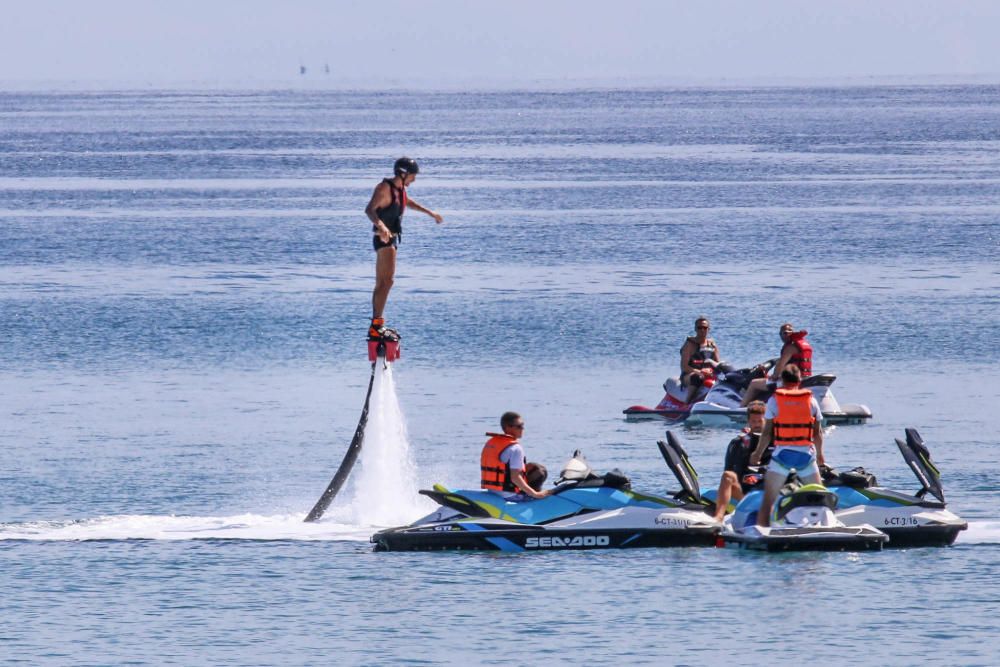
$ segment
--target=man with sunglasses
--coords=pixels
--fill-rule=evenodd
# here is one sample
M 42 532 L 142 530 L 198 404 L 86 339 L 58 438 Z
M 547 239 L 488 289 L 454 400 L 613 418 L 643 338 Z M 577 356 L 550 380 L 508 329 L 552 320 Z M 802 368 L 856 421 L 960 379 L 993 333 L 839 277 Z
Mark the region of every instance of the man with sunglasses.
M 551 494 L 551 490 L 541 490 L 547 476 L 547 470 L 540 464 L 526 462 L 524 450 L 519 440 L 524 431 L 525 423 L 522 417 L 516 412 L 505 412 L 500 419 L 502 433 L 486 433 L 490 438 L 483 447 L 481 458 L 481 488 L 512 494 L 512 499 L 518 499 L 519 494 L 534 499 L 544 498 Z
M 715 378 L 715 368 L 720 362 L 719 349 L 714 340 L 707 336 L 710 329 L 710 322 L 706 317 L 702 316 L 695 321 L 695 336 L 688 336 L 680 351 L 681 385 L 689 388 L 685 403 L 691 403 L 697 395 L 702 386 Z

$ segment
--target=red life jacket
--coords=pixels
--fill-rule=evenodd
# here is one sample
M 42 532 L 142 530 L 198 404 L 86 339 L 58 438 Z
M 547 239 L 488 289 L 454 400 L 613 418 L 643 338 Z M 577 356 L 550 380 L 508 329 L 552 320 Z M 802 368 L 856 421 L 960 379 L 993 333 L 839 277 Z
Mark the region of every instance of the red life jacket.
M 807 389 L 801 389 L 797 387 L 782 388 L 776 389 L 774 397 L 777 405 L 777 414 L 773 420 L 773 442 L 776 447 L 787 446 L 812 446 L 815 420 L 811 410 L 812 393 Z
M 805 329 L 789 334 L 789 343 L 795 347 L 796 351 L 789 360 L 789 363 L 795 364 L 800 369 L 802 379 L 806 378 L 812 375 L 812 346 L 804 337 L 809 333 Z
M 484 445 L 481 456 L 481 488 L 494 490 L 515 492 L 519 491 L 511 478 L 509 465 L 500 460 L 500 454 L 510 446 L 518 443 L 517 438 L 506 434 L 486 433 L 490 438 Z

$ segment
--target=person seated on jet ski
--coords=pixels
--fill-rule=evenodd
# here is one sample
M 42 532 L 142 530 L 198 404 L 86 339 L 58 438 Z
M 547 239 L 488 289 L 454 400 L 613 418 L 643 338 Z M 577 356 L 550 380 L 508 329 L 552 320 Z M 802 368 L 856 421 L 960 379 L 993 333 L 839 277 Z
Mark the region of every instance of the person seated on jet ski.
M 745 393 L 741 403 L 741 407 L 745 407 L 755 400 L 761 400 L 773 393 L 777 386 L 777 381 L 785 367 L 789 364 L 795 364 L 799 369 L 803 379 L 812 376 L 812 346 L 804 337 L 809 333 L 805 330 L 796 331 L 792 325 L 786 322 L 780 326 L 779 335 L 783 344 L 779 358 L 772 370 L 771 378 L 759 378 L 752 380 Z
M 681 379 L 681 385 L 689 388 L 685 403 L 691 403 L 707 380 L 714 379 L 715 375 L 715 368 L 720 362 L 719 349 L 714 340 L 708 337 L 708 333 L 711 327 L 709 321 L 706 317 L 702 316 L 695 321 L 695 336 L 688 336 L 680 351 Z
M 756 448 L 750 458 L 750 465 L 758 465 L 766 448 L 773 442 L 774 448 L 765 478 L 764 494 L 757 518 L 757 526 L 769 526 L 771 508 L 782 486 L 793 469 L 804 484 L 814 483 L 823 484 L 819 467 L 825 465 L 823 450 L 822 414 L 818 402 L 809 390 L 800 388 L 801 372 L 795 364 L 786 364 L 781 376 L 782 385 L 768 401 L 766 405 L 764 428 Z
M 750 457 L 757 447 L 765 422 L 765 404 L 760 401 L 755 401 L 747 407 L 747 425 L 738 436 L 729 443 L 726 454 L 724 470 L 716 498 L 715 520 L 722 522 L 731 499 L 740 500 L 760 479 L 758 474 L 750 472 Z M 772 448 L 768 448 L 763 454 L 762 465 L 766 465 L 770 460 Z
M 533 499 L 544 498 L 551 494 L 552 490 L 541 490 L 547 476 L 547 470 L 540 464 L 526 462 L 524 450 L 518 439 L 523 435 L 525 424 L 523 418 L 518 413 L 509 411 L 503 414 L 500 421 L 502 433 L 485 433 L 490 438 L 484 445 L 481 456 L 481 488 L 512 494 L 510 499 L 518 500 L 522 494 Z

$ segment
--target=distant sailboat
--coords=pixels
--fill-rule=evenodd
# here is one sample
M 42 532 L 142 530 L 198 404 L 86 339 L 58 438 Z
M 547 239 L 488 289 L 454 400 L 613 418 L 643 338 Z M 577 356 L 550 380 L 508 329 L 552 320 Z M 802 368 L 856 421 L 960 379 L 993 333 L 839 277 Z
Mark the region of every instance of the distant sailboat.
M 300 65 L 299 69 L 300 71 L 300 75 L 305 75 L 307 71 L 307 69 L 304 65 Z
M 324 69 L 326 75 L 327 73 L 327 76 L 330 72 L 330 69 L 329 64 L 325 64 Z

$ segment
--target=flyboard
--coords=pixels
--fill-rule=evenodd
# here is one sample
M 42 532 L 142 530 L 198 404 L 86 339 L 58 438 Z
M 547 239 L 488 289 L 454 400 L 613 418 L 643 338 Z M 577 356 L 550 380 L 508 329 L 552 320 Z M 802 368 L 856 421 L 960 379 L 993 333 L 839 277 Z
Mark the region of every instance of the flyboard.
M 368 339 L 368 352 L 371 365 L 371 373 L 363 409 L 354 436 L 341 464 L 322 495 L 306 517 L 304 522 L 313 522 L 320 519 L 337 495 L 350 474 L 362 449 L 369 410 L 369 406 L 379 360 L 386 367 L 400 357 L 400 336 L 394 329 L 384 328 L 380 337 Z

